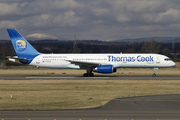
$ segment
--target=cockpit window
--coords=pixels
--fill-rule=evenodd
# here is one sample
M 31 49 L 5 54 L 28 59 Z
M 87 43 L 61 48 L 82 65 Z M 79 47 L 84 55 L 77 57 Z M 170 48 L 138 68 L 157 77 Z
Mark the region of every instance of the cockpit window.
M 170 58 L 166 58 L 163 60 L 167 61 L 171 61 L 171 59 Z

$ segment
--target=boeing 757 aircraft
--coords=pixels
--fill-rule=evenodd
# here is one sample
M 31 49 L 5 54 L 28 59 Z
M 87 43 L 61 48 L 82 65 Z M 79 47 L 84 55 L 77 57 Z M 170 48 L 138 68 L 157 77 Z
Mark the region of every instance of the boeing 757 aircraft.
M 7 58 L 11 61 L 18 63 L 30 65 L 40 67 L 50 68 L 63 69 L 86 69 L 87 72 L 82 75 L 85 77 L 90 76 L 94 76 L 93 72 L 103 73 L 104 74 L 116 72 L 117 67 L 118 68 L 154 68 L 154 71 L 153 76 L 156 76 L 156 71 L 158 68 L 162 68 L 175 66 L 175 63 L 166 56 L 158 54 L 121 54 L 123 53 L 117 54 L 110 54 L 112 53 L 106 54 L 46 54 L 40 53 L 33 48 L 29 42 L 14 29 L 7 29 L 9 35 L 17 56 L 9 57 Z

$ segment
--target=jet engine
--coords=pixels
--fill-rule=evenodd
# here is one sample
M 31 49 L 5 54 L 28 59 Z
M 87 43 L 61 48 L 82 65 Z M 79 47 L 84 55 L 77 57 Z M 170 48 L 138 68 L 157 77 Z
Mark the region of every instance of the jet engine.
M 98 67 L 94 68 L 93 72 L 104 73 L 111 73 L 116 72 L 116 68 L 113 68 L 113 65 L 99 65 L 101 66 L 96 66 Z

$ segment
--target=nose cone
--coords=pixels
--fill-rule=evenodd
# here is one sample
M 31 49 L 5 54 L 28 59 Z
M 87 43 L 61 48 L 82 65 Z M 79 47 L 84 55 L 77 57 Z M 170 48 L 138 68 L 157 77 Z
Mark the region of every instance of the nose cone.
M 172 65 L 173 68 L 176 64 L 175 63 L 175 62 L 172 61 L 171 65 Z

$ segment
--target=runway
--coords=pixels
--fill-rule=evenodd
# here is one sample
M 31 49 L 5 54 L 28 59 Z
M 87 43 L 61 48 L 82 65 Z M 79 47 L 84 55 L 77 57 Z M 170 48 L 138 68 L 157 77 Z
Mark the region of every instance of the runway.
M 180 117 L 180 95 L 162 95 L 160 96 L 152 96 L 138 97 L 126 98 L 116 99 L 109 102 L 104 106 L 102 107 L 91 109 L 71 110 L 48 111 L 0 111 L 0 118 L 5 118 L 5 120 L 9 120 L 7 119 L 14 120 L 11 118 L 17 118 L 30 119 L 36 118 L 41 119 L 46 118 L 47 120 L 54 119 L 72 119 L 70 120 L 77 119 L 128 119 L 179 119 Z
M 64 79 L 71 80 L 86 80 L 91 79 L 95 80 L 99 79 L 106 80 L 180 80 L 180 76 L 179 75 L 173 76 L 175 75 L 158 75 L 155 77 L 150 76 L 152 75 L 114 75 L 116 76 L 111 75 L 107 76 L 109 75 L 98 75 L 91 77 L 87 77 L 71 75 L 0 75 L 0 80 L 25 80 L 42 79 L 53 79 L 60 80 Z

